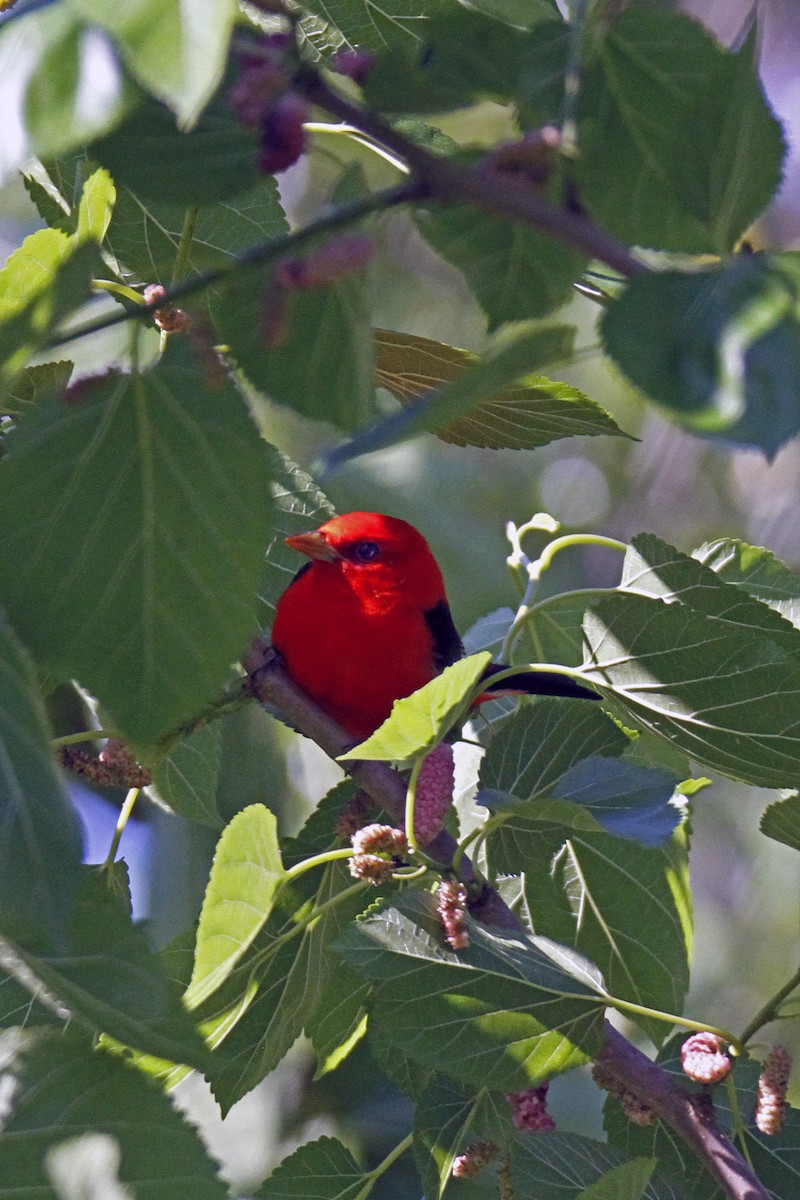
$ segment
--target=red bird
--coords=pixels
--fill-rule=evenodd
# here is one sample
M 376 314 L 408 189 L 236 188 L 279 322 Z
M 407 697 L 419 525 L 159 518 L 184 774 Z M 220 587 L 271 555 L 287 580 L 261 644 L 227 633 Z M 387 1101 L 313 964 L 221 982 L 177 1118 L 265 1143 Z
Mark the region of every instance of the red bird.
M 406 521 L 377 513 L 354 512 L 330 519 L 316 530 L 286 538 L 286 544 L 309 557 L 278 602 L 271 639 L 297 684 L 350 733 L 362 741 L 389 716 L 394 701 L 414 692 L 463 655 L 463 645 L 452 620 L 441 571 L 424 537 Z M 515 676 L 498 684 L 498 692 L 513 690 L 541 694 L 597 699 L 596 695 L 563 675 L 544 673 Z M 486 679 L 505 668 L 497 664 L 487 666 Z

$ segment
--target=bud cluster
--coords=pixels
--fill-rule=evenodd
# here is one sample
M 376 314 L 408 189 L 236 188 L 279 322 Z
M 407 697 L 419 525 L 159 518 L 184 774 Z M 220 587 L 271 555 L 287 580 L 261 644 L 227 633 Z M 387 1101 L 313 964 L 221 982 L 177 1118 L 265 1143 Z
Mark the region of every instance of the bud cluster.
M 390 826 L 375 823 L 366 826 L 356 831 L 351 838 L 354 854 L 349 860 L 349 871 L 354 878 L 376 884 L 384 882 L 391 877 L 399 859 L 407 853 L 407 840 L 404 831 Z
M 629 1121 L 638 1126 L 650 1126 L 656 1123 L 658 1118 L 654 1111 L 634 1093 L 625 1087 L 605 1068 L 601 1064 L 595 1063 L 592 1069 L 592 1077 L 597 1086 L 606 1091 L 617 1099 Z
M 554 1120 L 547 1110 L 546 1100 L 549 1084 L 545 1083 L 537 1087 L 507 1094 L 506 1099 L 512 1110 L 512 1123 L 517 1130 L 528 1132 L 554 1131 L 556 1127 Z
M 725 1043 L 719 1035 L 705 1031 L 690 1036 L 681 1046 L 681 1063 L 685 1074 L 696 1082 L 708 1085 L 718 1083 L 726 1077 L 731 1068 L 731 1061 L 725 1049 Z
M 446 941 L 453 950 L 466 949 L 470 943 L 470 937 L 466 922 L 468 897 L 466 887 L 458 880 L 443 880 L 439 885 L 436 895 L 436 908 L 444 928 Z
M 153 314 L 154 322 L 159 329 L 166 332 L 183 332 L 190 326 L 190 316 L 182 309 L 169 304 L 156 309 Z M 155 303 L 166 295 L 166 288 L 159 284 L 150 284 L 143 289 L 143 297 L 148 305 Z
M 759 1078 L 757 1090 L 757 1101 L 755 1113 L 755 1123 L 760 1132 L 767 1135 L 774 1135 L 782 1130 L 787 1110 L 786 1097 L 792 1061 L 791 1054 L 781 1045 L 773 1045 L 765 1060 L 763 1070 Z

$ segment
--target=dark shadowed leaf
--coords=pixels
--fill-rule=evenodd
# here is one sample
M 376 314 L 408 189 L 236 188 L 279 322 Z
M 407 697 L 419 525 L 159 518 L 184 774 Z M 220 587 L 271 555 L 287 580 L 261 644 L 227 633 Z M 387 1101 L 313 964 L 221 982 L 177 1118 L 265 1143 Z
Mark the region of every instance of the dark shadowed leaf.
M 762 816 L 760 826 L 762 832 L 771 838 L 795 849 L 800 850 L 800 796 L 796 793 L 769 805 Z
M 254 1200 L 356 1200 L 367 1193 L 368 1181 L 349 1150 L 337 1138 L 323 1137 L 306 1144 L 284 1159 L 254 1194 Z
M 179 741 L 166 757 L 158 761 L 152 769 L 153 783 L 146 790 L 151 799 L 171 812 L 218 830 L 224 825 L 216 804 L 217 785 L 222 759 L 222 731 L 218 722 L 201 727 L 188 737 Z

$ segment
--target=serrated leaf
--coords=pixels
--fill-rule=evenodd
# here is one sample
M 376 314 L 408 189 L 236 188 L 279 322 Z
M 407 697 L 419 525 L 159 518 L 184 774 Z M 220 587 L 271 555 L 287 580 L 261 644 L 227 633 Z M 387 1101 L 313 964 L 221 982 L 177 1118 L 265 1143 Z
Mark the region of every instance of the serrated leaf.
M 475 1084 L 504 1090 L 530 1086 L 579 1063 L 596 1050 L 602 1037 L 602 1001 L 596 993 L 559 970 L 529 937 L 469 923 L 471 945 L 457 954 L 447 948 L 431 895 L 408 891 L 395 904 L 368 915 L 347 930 L 338 944 L 347 959 L 377 986 L 371 1011 L 384 1039 L 427 1067 Z
M 515 1133 L 509 1156 L 512 1185 L 517 1195 L 535 1196 L 537 1200 L 606 1200 L 688 1200 L 688 1194 L 681 1185 L 653 1173 L 654 1158 L 630 1160 L 614 1147 L 580 1135 L 557 1131 L 544 1136 L 532 1137 L 523 1133 Z M 616 1185 L 616 1190 L 608 1190 L 612 1183 Z
M 584 622 L 586 679 L 612 695 L 637 724 L 669 740 L 695 760 L 743 782 L 770 787 L 794 786 L 800 764 L 800 669 L 767 637 L 743 632 L 684 606 L 644 596 L 619 593 L 589 608 Z
M 368 760 L 391 761 L 409 765 L 420 754 L 433 748 L 454 725 L 465 716 L 474 690 L 490 660 L 490 655 L 485 652 L 462 659 L 446 668 L 443 672 L 410 696 L 395 701 L 390 716 L 368 739 L 353 749 L 340 756 L 340 760 Z
M 200 207 L 194 223 L 185 274 L 218 268 L 253 243 L 283 234 L 288 228 L 274 177 L 264 177 L 244 193 Z M 140 282 L 170 283 L 174 273 L 187 211 L 186 205 L 141 197 L 127 187 L 121 187 L 106 241 L 117 260 Z
M 175 1110 L 159 1088 L 112 1056 L 93 1049 L 90 1043 L 70 1032 L 26 1037 L 8 1069 L 8 1078 L 17 1080 L 12 1112 L 4 1128 L 3 1185 L 11 1194 L 19 1189 L 47 1198 L 53 1195 L 47 1170 L 48 1156 L 56 1148 L 85 1133 L 104 1133 L 119 1147 L 118 1180 L 136 1190 L 134 1194 L 158 1200 L 173 1200 L 176 1194 L 190 1195 L 197 1200 L 226 1200 L 227 1186 L 218 1178 L 216 1165 L 209 1157 L 195 1128 Z
M 639 1158 L 630 1161 L 613 1168 L 579 1194 L 576 1200 L 641 1200 L 650 1181 L 656 1164 L 656 1160 Z
M 146 790 L 149 797 L 162 807 L 185 818 L 218 830 L 222 828 L 224 823 L 216 804 L 217 786 L 222 759 L 222 731 L 218 722 L 200 728 L 177 744 L 166 757 L 155 763 L 152 769 L 153 782 Z
M 767 549 L 751 545 L 739 539 L 725 538 L 705 543 L 692 553 L 692 557 L 710 567 L 718 577 L 773 608 L 794 625 L 800 628 L 800 577 Z
M 262 178 L 258 168 L 257 133 L 237 122 L 222 100 L 214 100 L 189 133 L 180 130 L 170 109 L 154 100 L 147 99 L 109 135 L 92 143 L 88 149 L 89 156 L 108 169 L 118 187 L 125 186 L 146 201 L 192 205 L 215 204 L 251 191 Z
M 352 431 L 375 413 L 375 374 L 371 324 L 371 289 L 368 274 L 360 272 L 349 273 L 328 286 L 306 290 L 274 291 L 262 274 L 249 271 L 236 280 L 233 286 L 211 303 L 219 336 L 252 385 L 280 404 L 284 404 L 308 418 Z M 261 325 L 272 321 L 270 305 L 274 307 L 280 332 L 275 345 L 270 345 Z
M 68 361 L 59 361 L 28 367 L 21 371 L 9 388 L 2 402 L 2 408 L 5 413 L 15 415 L 50 394 L 63 391 L 69 382 L 74 365 Z
M 753 46 L 748 42 L 737 55 L 724 50 L 699 23 L 679 13 L 651 7 L 634 7 L 619 14 L 596 45 L 593 58 L 585 65 L 580 100 L 579 140 L 581 152 L 575 168 L 582 201 L 599 224 L 627 243 L 677 251 L 724 254 L 732 249 L 741 234 L 766 206 L 780 183 L 785 146 L 781 128 L 766 102 L 753 61 Z
M 312 0 L 304 8 L 322 18 L 337 33 L 334 42 L 343 40 L 353 47 L 372 51 L 417 40 L 427 19 L 439 12 L 451 10 L 451 0 L 393 0 L 376 8 L 362 0 Z
M 618 756 L 626 749 L 629 739 L 597 706 L 562 698 L 540 697 L 530 702 L 525 708 L 504 722 L 489 746 L 481 767 L 481 783 L 484 787 L 511 794 L 523 802 L 553 794 L 553 788 L 568 770 L 583 759 L 601 755 Z
M 483 1109 L 491 1106 L 491 1097 L 483 1088 L 477 1093 L 443 1076 L 435 1076 L 422 1093 L 416 1107 L 414 1123 L 414 1154 L 423 1184 L 425 1196 L 432 1200 L 444 1195 L 451 1177 L 451 1171 L 454 1158 L 472 1143 L 486 1136 L 482 1128 Z
M 540 376 L 529 376 L 521 386 L 509 388 L 478 403 L 463 416 L 435 430 L 440 440 L 462 446 L 470 445 L 486 448 L 534 449 L 560 437 L 607 434 L 623 436 L 622 431 L 604 410 L 575 388 Z M 459 378 L 480 359 L 474 354 L 421 337 L 387 330 L 374 330 L 378 382 L 405 405 Z
M 681 838 L 663 849 L 651 849 L 604 833 L 562 828 L 523 814 L 513 818 L 495 835 L 492 861 L 503 871 L 513 864 L 525 870 L 525 895 L 537 932 L 575 948 L 592 961 L 602 973 L 609 994 L 649 1007 L 680 1013 L 689 980 L 689 956 L 692 936 L 691 907 L 685 846 Z M 656 1041 L 662 1041 L 667 1028 L 663 1023 L 641 1019 L 646 1032 Z
M 275 815 L 263 805 L 250 805 L 235 816 L 222 833 L 217 845 L 198 925 L 194 970 L 185 999 L 188 1008 L 196 1008 L 222 985 L 263 927 L 271 912 L 275 896 L 285 874 L 281 860 Z
M 41 229 L 27 237 L 20 248 L 10 255 L 0 275 L 0 386 L 7 387 L 33 354 L 44 346 L 49 336 L 69 313 L 89 299 L 91 279 L 98 261 L 96 248 L 92 244 L 80 245 L 57 229 Z
M 265 625 L 271 623 L 277 601 L 298 571 L 297 554 L 285 545 L 285 537 L 312 530 L 336 515 L 336 511 L 311 476 L 275 447 L 268 446 L 272 480 L 270 487 L 274 517 L 274 535 L 267 544 L 266 556 L 267 564 L 258 596 L 265 609 L 262 620 Z
M 158 958 L 150 948 L 143 927 L 132 922 L 122 898 L 111 890 L 103 871 L 86 868 L 69 925 L 66 947 L 44 952 L 16 940 L 14 950 L 37 982 L 69 1009 L 73 1018 L 94 1032 L 104 1032 L 124 1044 L 153 1055 L 204 1069 L 208 1063 L 201 1041 L 180 1002 L 179 994 L 162 971 Z
M 768 806 L 761 818 L 760 829 L 765 835 L 794 849 L 800 850 L 800 796 L 796 793 L 781 800 L 774 802 Z
M 716 267 L 692 273 L 672 271 L 648 273 L 631 282 L 618 300 L 606 310 L 600 326 L 606 350 L 631 381 L 653 400 L 667 407 L 674 418 L 690 430 L 761 448 L 771 459 L 783 443 L 800 431 L 800 408 L 796 401 L 800 355 L 800 320 L 796 293 L 800 276 L 800 254 L 737 256 Z
M 492 215 L 464 205 L 453 204 L 446 209 L 415 212 L 415 219 L 423 235 L 439 254 L 464 274 L 467 283 L 486 314 L 490 331 L 503 324 L 547 315 L 570 299 L 573 284 L 586 266 L 586 256 L 580 251 L 555 240 L 522 223 Z
M 282 1161 L 254 1194 L 254 1200 L 356 1200 L 367 1192 L 368 1180 L 347 1148 L 334 1137 L 322 1137 L 312 1142 L 308 1142 Z
M 186 343 L 174 338 L 161 362 L 142 375 L 109 374 L 89 383 L 74 404 L 53 401 L 30 410 L 20 421 L 0 467 L 0 593 L 39 662 L 59 678 L 77 677 L 100 701 L 121 732 L 139 744 L 151 742 L 207 705 L 256 626 L 256 592 L 269 519 L 268 470 L 264 449 L 232 385 L 210 386 Z
M 193 123 L 220 82 L 227 57 L 229 39 L 237 13 L 236 0 L 194 0 L 190 7 L 177 0 L 128 0 L 122 6 L 114 0 L 72 0 L 73 8 L 88 21 L 105 29 L 114 40 L 131 72 L 145 88 L 168 103 L 185 125 Z
M 352 879 L 336 864 L 325 868 L 320 882 L 308 893 L 306 902 L 320 907 L 346 891 L 351 894 L 330 905 L 314 924 L 305 923 L 295 936 L 284 939 L 276 950 L 271 950 L 271 943 L 291 931 L 293 925 L 309 912 L 300 897 L 282 893 L 280 904 L 255 942 L 250 956 L 246 957 L 219 995 L 220 1005 L 203 1026 L 215 1048 L 214 1063 L 208 1075 L 215 1096 L 225 1112 L 275 1067 L 304 1029 L 315 1020 L 330 981 L 338 970 L 342 959 L 333 946 L 345 926 L 360 912 L 366 902 L 361 888 L 352 891 Z M 262 964 L 254 973 L 250 964 L 251 956 Z
M 587 758 L 568 770 L 553 788 L 553 794 L 558 800 L 570 802 L 595 819 L 600 827 L 619 837 L 631 839 L 646 847 L 658 847 L 666 843 L 682 819 L 682 810 L 676 802 L 681 778 L 661 769 L 639 765 L 626 760 L 613 760 L 602 758 Z
M 4 619 L 0 615 L 0 929 L 6 937 L 19 938 L 32 945 L 63 946 L 79 882 L 81 838 L 78 822 L 55 769 L 46 714 L 37 688 L 33 664 Z
M 366 1034 L 367 1026 L 366 1004 L 369 996 L 370 989 L 343 960 L 328 982 L 317 1009 L 306 1024 L 305 1033 L 311 1040 L 317 1059 L 317 1067 L 314 1078 L 318 1079 L 339 1066 Z
M 385 448 L 423 431 L 436 432 L 469 414 L 485 397 L 521 380 L 531 372 L 571 355 L 574 329 L 566 326 L 543 326 L 533 321 L 505 330 L 495 338 L 482 358 L 474 360 L 468 368 L 438 389 L 409 404 L 400 412 L 380 421 L 328 456 L 327 465 L 337 466 L 362 454 Z
M 641 534 L 634 537 L 626 553 L 620 586 L 622 590 L 657 596 L 665 600 L 676 600 L 700 612 L 731 624 L 744 632 L 766 635 L 791 658 L 797 659 L 800 654 L 800 633 L 790 622 L 772 608 L 724 582 L 713 570 L 650 534 Z

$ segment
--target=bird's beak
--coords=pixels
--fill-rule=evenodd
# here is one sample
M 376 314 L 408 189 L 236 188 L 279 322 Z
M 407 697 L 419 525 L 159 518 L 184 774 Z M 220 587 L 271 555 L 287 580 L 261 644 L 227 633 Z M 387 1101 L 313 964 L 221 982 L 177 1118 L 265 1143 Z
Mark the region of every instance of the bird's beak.
M 312 559 L 330 562 L 338 560 L 341 556 L 319 531 L 312 531 L 291 536 L 285 539 L 285 544 Z

